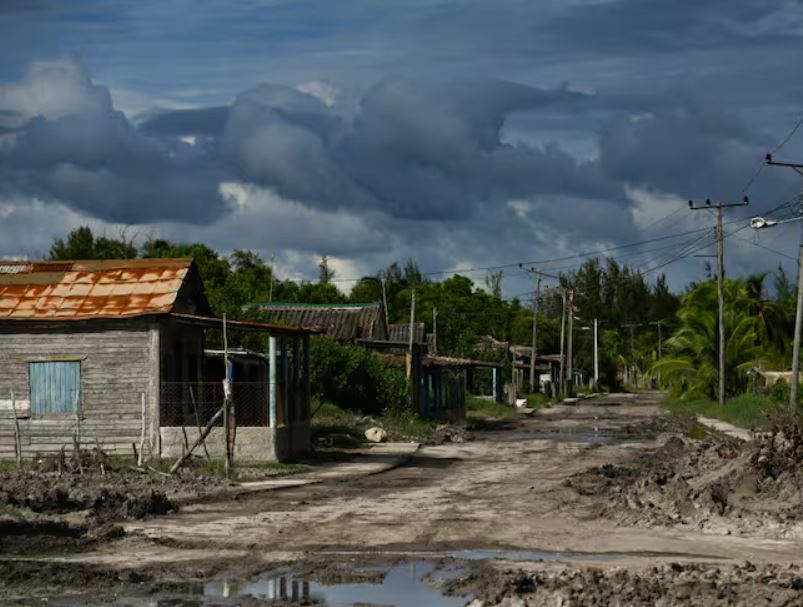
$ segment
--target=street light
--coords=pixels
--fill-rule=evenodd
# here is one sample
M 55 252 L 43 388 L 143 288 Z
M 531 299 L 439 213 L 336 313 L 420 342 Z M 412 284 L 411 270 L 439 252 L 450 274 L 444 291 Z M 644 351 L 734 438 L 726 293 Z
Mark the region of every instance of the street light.
M 801 224 L 801 232 L 799 248 L 798 276 L 796 310 L 793 346 L 792 376 L 790 384 L 790 408 L 794 409 L 797 405 L 799 375 L 800 367 L 800 356 L 801 326 L 803 319 L 803 224 Z M 749 225 L 754 229 L 759 230 L 803 219 L 803 215 L 798 217 L 781 221 L 759 217 L 752 218 Z M 803 195 L 801 195 L 799 206 L 799 213 L 803 211 Z

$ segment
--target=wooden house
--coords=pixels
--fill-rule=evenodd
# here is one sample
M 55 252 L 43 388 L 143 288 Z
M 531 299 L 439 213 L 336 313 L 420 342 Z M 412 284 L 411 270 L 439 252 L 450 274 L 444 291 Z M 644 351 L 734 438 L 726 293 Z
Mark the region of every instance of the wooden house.
M 26 457 L 55 452 L 77 440 L 86 447 L 101 446 L 105 451 L 130 453 L 141 444 L 149 455 L 168 458 L 179 454 L 222 405 L 223 383 L 217 375 L 210 375 L 204 360 L 207 333 L 222 330 L 223 321 L 212 316 L 197 269 L 192 259 L 147 259 L 60 262 L 0 261 L 0 457 L 13 457 L 18 447 Z M 235 388 L 234 415 L 241 420 L 236 432 L 235 457 L 266 460 L 285 459 L 310 450 L 309 335 L 315 331 L 267 324 L 231 321 L 226 324 L 229 331 L 259 332 L 268 336 L 264 377 L 252 376 Z M 223 454 L 223 428 L 214 427 L 207 442 L 212 454 Z

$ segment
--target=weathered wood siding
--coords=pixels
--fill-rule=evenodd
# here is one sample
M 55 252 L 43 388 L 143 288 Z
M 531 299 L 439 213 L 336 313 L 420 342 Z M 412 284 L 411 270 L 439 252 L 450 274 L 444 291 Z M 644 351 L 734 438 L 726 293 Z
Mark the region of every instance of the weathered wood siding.
M 12 389 L 20 406 L 18 414 L 23 455 L 27 457 L 58 451 L 62 445 L 70 445 L 79 423 L 75 415 L 50 415 L 31 417 L 26 403 L 29 399 L 28 362 L 66 358 L 81 361 L 80 435 L 82 444 L 92 448 L 98 442 L 106 451 L 132 453 L 131 443 L 140 443 L 142 420 L 142 395 L 146 400 L 146 450 L 156 447 L 150 435 L 154 424 L 158 429 L 158 420 L 151 419 L 158 408 L 158 352 L 157 325 L 144 321 L 125 322 L 58 323 L 48 326 L 0 327 L 0 401 L 9 401 Z M 8 403 L 0 408 L 0 457 L 14 457 L 14 422 Z

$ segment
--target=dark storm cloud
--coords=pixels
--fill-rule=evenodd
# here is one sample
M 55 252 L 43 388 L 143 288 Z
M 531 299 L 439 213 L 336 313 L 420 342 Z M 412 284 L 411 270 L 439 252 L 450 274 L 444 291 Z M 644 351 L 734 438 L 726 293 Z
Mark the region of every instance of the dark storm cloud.
M 582 94 L 565 88 L 548 89 L 488 80 L 445 84 L 389 78 L 367 90 L 353 115 L 345 115 L 313 96 L 284 85 L 262 85 L 239 95 L 232 105 L 164 112 L 136 126 L 110 105 L 108 91 L 93 84 L 83 70 L 69 64 L 52 63 L 33 71 L 26 84 L 1 90 L 2 99 L 26 99 L 39 90 L 67 91 L 65 109 L 59 106 L 57 93 L 40 100 L 39 116 L 29 116 L 10 144 L 0 146 L 0 173 L 5 193 L 60 200 L 94 217 L 116 222 L 143 223 L 161 220 L 212 225 L 231 209 L 218 189 L 222 181 L 238 181 L 270 188 L 282 197 L 324 212 L 375 213 L 412 223 L 439 220 L 481 233 L 491 213 L 509 217 L 508 201 L 521 199 L 537 207 L 540 225 L 578 235 L 611 240 L 624 229 L 633 229 L 627 184 L 687 197 L 735 195 L 734 184 L 742 184 L 770 143 L 713 104 L 675 92 L 624 99 L 614 96 Z M 569 117 L 602 120 L 598 152 L 592 159 L 580 160 L 557 144 L 509 143 L 502 134 L 511 115 L 535 117 L 533 125 L 563 123 Z M 769 193 L 775 195 L 790 183 L 781 178 Z M 24 103 L 13 108 L 15 120 Z
M 605 127 L 600 140 L 600 164 L 602 171 L 612 179 L 690 198 L 741 199 L 744 189 L 762 161 L 765 152 L 772 148 L 773 142 L 749 129 L 737 119 L 722 110 L 721 106 L 702 99 L 680 98 L 674 107 L 661 107 L 656 112 L 637 116 L 620 116 Z M 793 192 L 797 180 L 792 173 L 779 173 L 771 179 L 757 182 L 751 193 L 761 198 L 777 201 Z
M 600 178 L 597 172 L 584 170 L 575 160 L 554 146 L 542 149 L 503 143 L 500 130 L 511 112 L 550 108 L 569 113 L 593 102 L 587 96 L 560 89 L 552 91 L 500 82 L 476 82 L 448 87 L 390 79 L 367 91 L 355 116 L 347 121 L 310 96 L 279 87 L 260 88 L 240 97 L 233 106 L 220 144 L 225 156 L 245 179 L 274 188 L 282 195 L 327 208 L 342 207 L 377 209 L 395 217 L 427 219 L 470 215 L 480 203 L 501 201 L 512 197 L 559 191 L 579 195 L 620 195 L 621 188 Z
M 45 200 L 63 201 L 93 217 L 124 223 L 140 223 L 163 219 L 173 219 L 193 223 L 212 222 L 226 211 L 226 204 L 218 192 L 221 173 L 216 162 L 203 147 L 193 147 L 176 139 L 164 140 L 147 136 L 133 126 L 123 114 L 114 109 L 108 88 L 94 84 L 86 70 L 73 59 L 34 62 L 29 66 L 20 82 L 0 86 L 0 119 L 14 127 L 0 142 L 0 194 L 18 199 L 20 195 L 36 196 Z
M 166 111 L 145 120 L 139 126 L 141 131 L 148 134 L 171 135 L 175 136 L 190 135 L 219 135 L 228 120 L 229 107 L 211 107 L 199 109 Z

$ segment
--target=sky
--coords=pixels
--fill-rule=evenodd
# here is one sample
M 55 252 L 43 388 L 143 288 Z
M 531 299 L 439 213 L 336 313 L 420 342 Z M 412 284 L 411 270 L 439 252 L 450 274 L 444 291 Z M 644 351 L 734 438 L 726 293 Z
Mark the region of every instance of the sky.
M 752 215 L 791 219 L 803 179 L 791 170 L 763 166 L 764 155 L 803 163 L 803 78 L 803 3 L 799 0 L 707 0 L 673 3 L 662 0 L 411 0 L 405 1 L 189 0 L 0 0 L 0 258 L 42 257 L 54 239 L 83 224 L 105 235 L 204 242 L 224 253 L 246 248 L 274 261 L 280 278 L 315 279 L 320 255 L 327 255 L 342 287 L 395 261 L 411 259 L 436 279 L 460 269 L 482 286 L 487 267 L 501 266 L 505 296 L 525 296 L 532 279 L 516 264 L 533 261 L 545 273 L 569 271 L 593 253 L 608 254 L 654 278 L 664 272 L 675 290 L 703 277 L 713 248 L 713 212 L 688 210 L 688 199 L 734 202 L 749 194 L 750 206 L 726 211 L 726 271 L 730 276 L 775 270 L 779 263 L 793 276 L 800 226 L 794 222 L 759 232 L 747 226 Z

